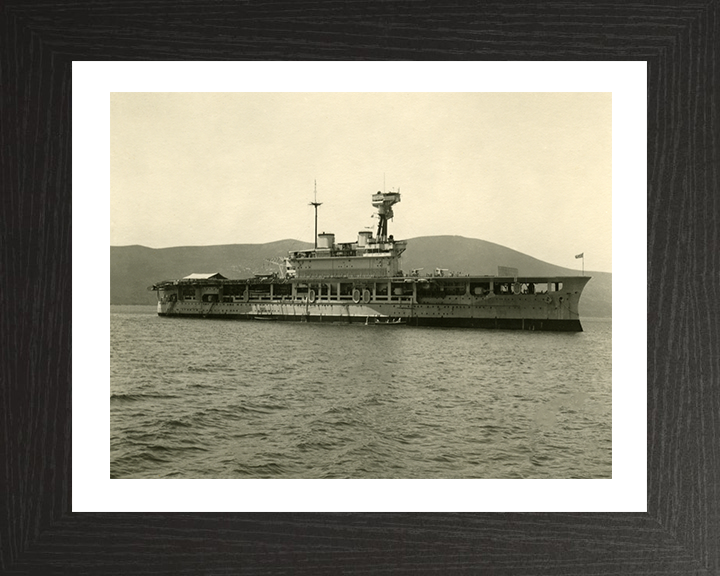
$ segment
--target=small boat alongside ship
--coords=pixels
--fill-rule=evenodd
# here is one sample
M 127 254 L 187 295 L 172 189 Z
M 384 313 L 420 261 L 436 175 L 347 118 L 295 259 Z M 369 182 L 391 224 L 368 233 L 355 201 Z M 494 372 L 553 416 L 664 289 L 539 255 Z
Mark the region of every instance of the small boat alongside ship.
M 578 308 L 581 294 L 590 276 L 519 276 L 516 269 L 499 267 L 497 276 L 476 276 L 453 274 L 442 268 L 422 277 L 417 269 L 407 274 L 400 269 L 400 259 L 408 244 L 388 234 L 388 220 L 393 217 L 393 206 L 400 201 L 400 192 L 379 192 L 372 195 L 372 205 L 377 209 L 378 225 L 375 236 L 371 231 L 360 231 L 355 242 L 336 243 L 333 233 L 316 234 L 315 248 L 290 252 L 284 260 L 280 273 L 239 280 L 228 279 L 219 274 L 194 274 L 178 280 L 159 282 L 152 287 L 158 295 L 157 312 L 162 317 L 187 317 L 316 322 L 353 322 L 376 325 L 399 326 L 436 326 L 582 332 Z

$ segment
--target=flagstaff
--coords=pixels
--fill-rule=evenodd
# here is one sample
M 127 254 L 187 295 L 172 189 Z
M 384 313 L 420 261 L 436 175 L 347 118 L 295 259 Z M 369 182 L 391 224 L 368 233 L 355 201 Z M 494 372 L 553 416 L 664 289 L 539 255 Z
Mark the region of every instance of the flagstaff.
M 582 259 L 582 276 L 584 276 L 584 252 L 576 255 L 575 254 L 575 258 L 578 259 L 578 258 Z

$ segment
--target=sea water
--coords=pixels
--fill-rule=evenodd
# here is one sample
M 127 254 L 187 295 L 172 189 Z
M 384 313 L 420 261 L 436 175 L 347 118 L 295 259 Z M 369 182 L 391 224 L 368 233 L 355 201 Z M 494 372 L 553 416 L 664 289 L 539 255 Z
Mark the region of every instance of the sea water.
M 167 318 L 157 317 L 154 307 L 111 306 L 110 411 L 110 469 L 112 478 L 415 478 L 438 479 L 471 478 L 611 478 L 611 320 L 583 319 L 583 333 L 564 333 L 374 325 Z

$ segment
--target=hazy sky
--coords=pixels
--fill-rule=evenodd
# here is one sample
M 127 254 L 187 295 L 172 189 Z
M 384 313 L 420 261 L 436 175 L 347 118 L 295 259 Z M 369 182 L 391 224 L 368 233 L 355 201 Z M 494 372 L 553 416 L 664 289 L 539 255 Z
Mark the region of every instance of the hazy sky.
M 313 186 L 316 179 L 320 231 L 335 232 L 337 241 L 355 241 L 358 231 L 376 225 L 370 195 L 380 190 L 400 190 L 402 198 L 388 229 L 397 239 L 433 235 L 457 235 L 496 242 L 553 264 L 580 269 L 574 255 L 584 251 L 586 270 L 612 271 L 611 93 L 114 93 L 111 97 L 111 245 L 139 244 L 154 247 L 268 242 L 288 238 L 313 242 Z

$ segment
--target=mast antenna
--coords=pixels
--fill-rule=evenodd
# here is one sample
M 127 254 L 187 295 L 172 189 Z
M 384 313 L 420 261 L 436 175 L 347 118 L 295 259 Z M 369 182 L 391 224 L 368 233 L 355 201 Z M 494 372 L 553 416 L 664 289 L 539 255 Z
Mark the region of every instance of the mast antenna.
M 309 204 L 315 207 L 315 239 L 314 241 L 315 249 L 317 249 L 317 210 L 318 206 L 323 204 L 317 202 L 317 188 L 316 181 L 315 179 L 314 194 L 314 201 Z

